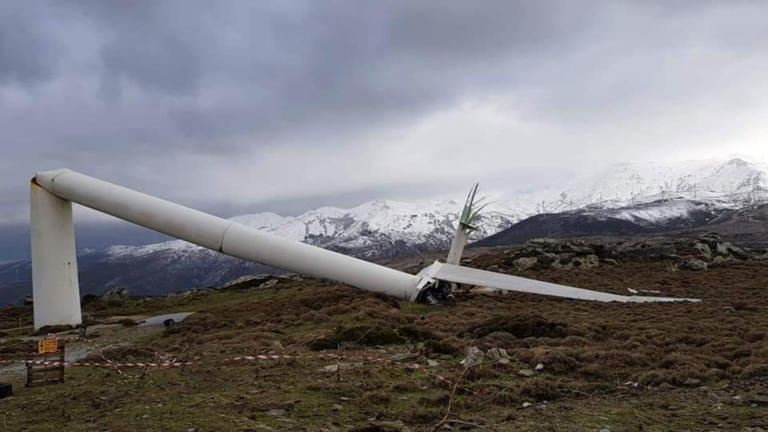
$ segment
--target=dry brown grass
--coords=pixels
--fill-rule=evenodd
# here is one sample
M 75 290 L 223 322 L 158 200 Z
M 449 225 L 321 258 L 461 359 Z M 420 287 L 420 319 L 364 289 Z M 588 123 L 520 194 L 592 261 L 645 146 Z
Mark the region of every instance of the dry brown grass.
M 259 424 L 285 430 L 330 428 L 386 431 L 369 421 L 402 421 L 415 430 L 429 430 L 444 417 L 454 382 L 464 369 L 459 363 L 467 346 L 505 348 L 511 356 L 507 365 L 487 361 L 466 371 L 452 403 L 451 413 L 471 423 L 501 425 L 499 430 L 596 430 L 605 425 L 620 430 L 708 429 L 701 419 L 714 417 L 721 430 L 737 430 L 755 426 L 764 413 L 747 402 L 752 395 L 768 391 L 768 263 L 729 263 L 705 272 L 665 272 L 663 263 L 625 263 L 613 266 L 571 271 L 537 270 L 522 275 L 539 279 L 625 294 L 628 288 L 661 291 L 663 295 L 703 298 L 700 304 L 602 304 L 521 294 L 493 295 L 459 293 L 453 302 L 433 307 L 403 302 L 326 282 L 284 280 L 266 291 L 244 286 L 231 290 L 147 300 L 130 300 L 115 308 L 92 301 L 85 307 L 99 319 L 118 314 L 194 310 L 198 312 L 178 325 L 122 349 L 103 353 L 112 360 L 146 360 L 157 351 L 195 361 L 195 365 L 182 371 L 155 370 L 142 381 L 129 381 L 152 399 L 166 404 L 145 423 L 132 407 L 147 405 L 138 396 L 105 390 L 102 386 L 122 386 L 128 380 L 105 370 L 69 370 L 75 387 L 56 389 L 58 397 L 75 398 L 75 405 L 100 400 L 92 425 L 71 417 L 67 424 L 74 430 L 98 426 L 109 430 L 178 429 L 190 418 L 210 429 L 259 430 Z M 22 393 L 2 411 L 22 427 L 25 416 L 40 414 L 30 401 L 45 397 L 43 393 Z M 270 352 L 291 353 L 296 359 L 222 366 L 221 360 L 230 356 Z M 473 261 L 479 267 L 500 262 L 504 251 L 494 251 Z M 528 378 L 517 373 L 522 369 L 533 369 L 540 362 L 544 368 Z M 335 361 L 316 356 L 329 352 L 343 357 Z M 278 420 L 268 410 L 280 410 L 289 423 Z M 0 349 L 13 351 L 18 341 L 7 341 Z M 391 362 L 367 362 L 368 357 L 403 360 Z M 336 373 L 321 372 L 324 366 L 339 364 Z M 404 368 L 409 362 L 420 365 L 419 369 Z M 18 319 L 21 308 L 6 320 Z M 523 402 L 534 403 L 534 407 L 522 409 Z M 437 361 L 438 366 L 427 366 L 427 360 Z

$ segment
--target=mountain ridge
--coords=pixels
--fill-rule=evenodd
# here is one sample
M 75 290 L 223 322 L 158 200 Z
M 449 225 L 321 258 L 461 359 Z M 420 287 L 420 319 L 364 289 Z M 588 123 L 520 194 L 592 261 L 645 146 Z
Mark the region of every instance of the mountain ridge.
M 700 226 L 719 216 L 768 201 L 768 165 L 737 159 L 718 161 L 690 161 L 679 164 L 661 163 L 641 163 L 613 165 L 572 181 L 567 187 L 539 192 L 492 204 L 484 213 L 472 238 L 479 245 L 490 244 L 484 240 L 522 221 L 530 227 L 518 240 L 534 234 L 580 234 L 579 230 L 605 232 L 605 224 L 612 223 L 624 233 L 639 233 Z M 230 219 L 266 232 L 369 260 L 447 250 L 455 232 L 455 226 L 464 201 L 448 200 L 425 203 L 409 203 L 391 200 L 374 200 L 352 208 L 320 207 L 296 216 L 283 216 L 268 212 L 237 216 Z M 147 295 L 222 283 L 247 273 L 279 273 L 279 270 L 225 256 L 180 240 L 136 246 L 115 245 L 103 250 L 79 251 L 81 293 L 99 293 L 116 286 L 127 286 L 133 292 Z M 16 301 L 31 284 L 29 261 L 0 264 L 0 301 Z

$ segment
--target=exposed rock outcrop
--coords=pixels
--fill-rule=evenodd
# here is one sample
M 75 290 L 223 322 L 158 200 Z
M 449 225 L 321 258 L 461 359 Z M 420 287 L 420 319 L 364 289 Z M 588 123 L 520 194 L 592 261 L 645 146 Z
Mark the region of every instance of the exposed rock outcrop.
M 615 265 L 621 262 L 632 261 L 648 262 L 667 261 L 669 270 L 678 270 L 703 271 L 714 265 L 735 261 L 768 260 L 768 251 L 739 247 L 725 241 L 716 233 L 706 233 L 695 239 L 648 238 L 635 241 L 598 241 L 564 240 L 545 238 L 530 240 L 521 248 L 510 253 L 501 263 L 494 265 L 493 271 L 504 271 L 508 269 L 519 272 L 531 269 L 549 269 L 566 270 L 595 268 L 600 265 Z

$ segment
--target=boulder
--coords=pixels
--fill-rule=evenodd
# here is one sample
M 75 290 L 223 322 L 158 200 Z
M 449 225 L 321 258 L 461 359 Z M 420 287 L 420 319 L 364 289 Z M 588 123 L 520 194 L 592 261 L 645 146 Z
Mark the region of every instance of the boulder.
M 703 259 L 710 260 L 712 257 L 712 252 L 709 246 L 702 242 L 697 242 L 692 246 L 698 256 Z
M 546 252 L 544 252 L 538 256 L 537 257 L 537 263 L 539 263 L 543 265 L 548 266 L 555 262 L 558 258 L 557 254 Z
M 599 266 L 599 259 L 597 255 L 591 254 L 589 255 L 581 256 L 573 258 L 572 262 L 573 268 L 586 269 L 591 268 Z
M 518 271 L 522 271 L 530 269 L 538 263 L 538 259 L 535 257 L 521 257 L 513 261 L 513 264 Z
M 123 304 L 128 300 L 129 296 L 127 288 L 123 287 L 115 287 L 110 290 L 101 297 L 102 302 L 107 305 L 112 306 L 119 306 Z
M 491 348 L 486 352 L 486 356 L 492 361 L 497 362 L 502 359 L 508 359 L 509 356 L 506 350 L 502 348 Z
M 125 287 L 116 287 L 111 289 L 104 294 L 104 296 L 108 296 L 127 297 L 128 295 L 128 289 Z
M 691 387 L 696 387 L 700 385 L 701 384 L 701 380 L 700 379 L 692 378 L 687 378 L 683 383 L 684 386 Z
M 481 363 L 483 359 L 484 355 L 482 351 L 478 347 L 470 346 L 466 348 L 465 354 L 465 358 L 460 362 L 464 367 L 469 367 L 477 365 Z
M 708 264 L 702 260 L 695 258 L 691 257 L 684 260 L 680 263 L 679 268 L 687 270 L 696 271 L 704 271 L 708 269 Z
M 711 265 L 717 265 L 729 262 L 733 262 L 734 258 L 730 256 L 715 256 L 711 261 Z
M 278 284 L 279 280 L 275 278 L 262 283 L 256 288 L 259 289 L 264 289 L 272 287 Z
M 327 373 L 335 373 L 339 371 L 339 365 L 337 364 L 333 364 L 331 365 L 327 365 L 320 369 L 320 372 Z

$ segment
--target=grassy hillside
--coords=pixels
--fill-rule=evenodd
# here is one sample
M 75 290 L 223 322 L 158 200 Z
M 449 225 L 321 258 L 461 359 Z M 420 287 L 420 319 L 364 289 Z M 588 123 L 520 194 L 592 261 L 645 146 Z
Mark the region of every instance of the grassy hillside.
M 68 367 L 66 384 L 24 389 L 21 375 L 13 375 L 15 396 L 0 401 L 0 430 L 134 431 L 283 430 L 331 431 L 442 430 L 646 430 L 758 430 L 768 416 L 768 290 L 768 263 L 728 262 L 704 272 L 669 271 L 665 263 L 627 263 L 580 270 L 528 270 L 522 276 L 625 294 L 628 288 L 660 291 L 662 295 L 703 298 L 701 304 L 602 304 L 519 294 L 462 293 L 450 304 L 430 306 L 407 303 L 318 280 L 287 278 L 263 286 L 263 281 L 163 298 L 143 299 L 99 299 L 83 307 L 98 324 L 90 326 L 91 342 L 72 342 L 69 349 L 87 352 L 92 360 L 133 361 L 181 360 L 193 363 L 183 368 L 127 368 Z M 31 330 L 17 328 L 31 323 L 30 307 L 2 308 L 0 320 L 5 336 L 0 343 L 1 358 L 16 358 L 31 345 L 24 339 Z M 125 316 L 137 317 L 179 311 L 197 312 L 170 330 L 131 326 Z M 472 266 L 485 268 L 502 264 L 507 250 L 484 251 L 473 259 Z M 278 359 L 226 361 L 234 357 L 270 353 L 285 355 Z M 470 349 L 473 362 L 461 364 Z

